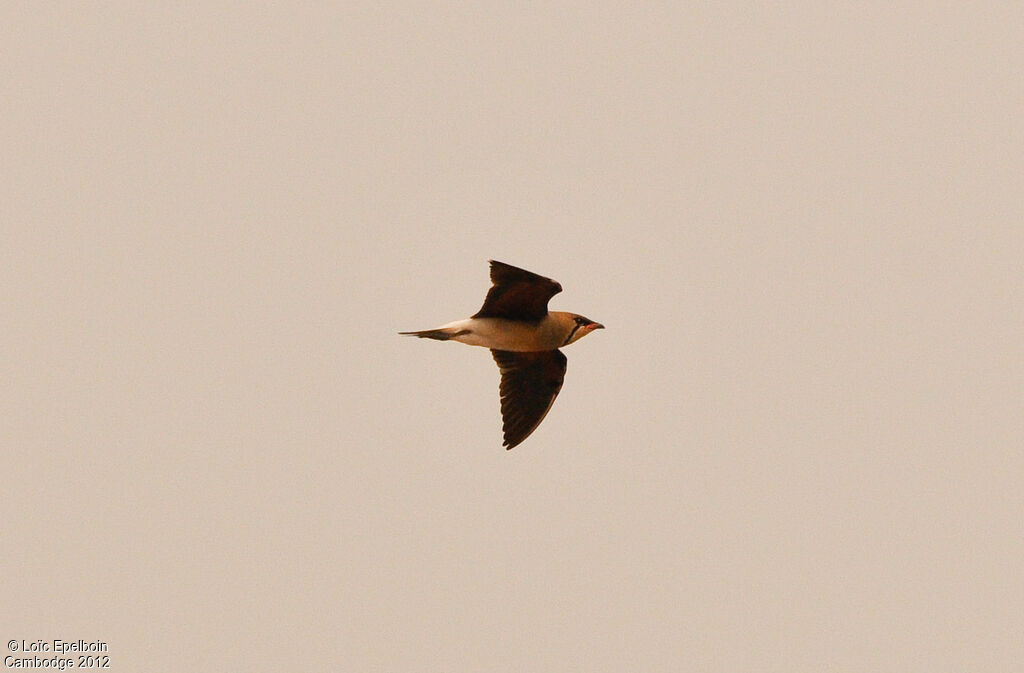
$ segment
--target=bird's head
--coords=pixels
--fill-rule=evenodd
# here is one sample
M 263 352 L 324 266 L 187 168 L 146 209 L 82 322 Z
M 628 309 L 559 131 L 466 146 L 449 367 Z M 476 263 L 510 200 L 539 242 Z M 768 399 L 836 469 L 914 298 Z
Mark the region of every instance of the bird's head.
M 586 335 L 597 329 L 604 329 L 603 325 L 580 315 L 572 314 L 573 325 L 572 326 L 572 331 L 566 342 L 566 345 L 574 342 Z

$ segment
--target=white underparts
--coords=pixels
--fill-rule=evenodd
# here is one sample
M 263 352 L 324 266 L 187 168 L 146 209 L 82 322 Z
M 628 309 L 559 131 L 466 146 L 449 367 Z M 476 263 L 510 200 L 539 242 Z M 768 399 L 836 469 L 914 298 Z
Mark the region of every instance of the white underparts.
M 561 324 L 562 321 L 550 314 L 546 318 L 538 323 L 531 323 L 493 318 L 473 318 L 452 322 L 437 328 L 452 335 L 450 339 L 469 345 L 486 347 L 492 349 L 512 351 L 536 351 L 556 349 L 563 345 L 568 332 Z

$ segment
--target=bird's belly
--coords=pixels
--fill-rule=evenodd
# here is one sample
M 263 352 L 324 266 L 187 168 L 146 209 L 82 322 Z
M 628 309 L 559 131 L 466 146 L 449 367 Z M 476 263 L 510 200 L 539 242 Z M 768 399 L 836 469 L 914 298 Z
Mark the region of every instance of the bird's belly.
M 492 349 L 511 351 L 537 351 L 554 349 L 558 347 L 539 325 L 491 318 L 479 318 L 466 321 L 460 325 L 457 334 L 453 339 L 468 345 L 481 346 Z

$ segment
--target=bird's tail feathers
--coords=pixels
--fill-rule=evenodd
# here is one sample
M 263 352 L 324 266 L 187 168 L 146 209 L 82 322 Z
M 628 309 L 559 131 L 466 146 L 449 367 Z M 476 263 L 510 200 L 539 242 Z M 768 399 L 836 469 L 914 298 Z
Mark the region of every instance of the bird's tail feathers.
M 398 334 L 445 341 L 451 339 L 460 334 L 456 330 L 440 328 L 442 329 L 434 329 L 418 331 L 404 332 L 399 332 Z

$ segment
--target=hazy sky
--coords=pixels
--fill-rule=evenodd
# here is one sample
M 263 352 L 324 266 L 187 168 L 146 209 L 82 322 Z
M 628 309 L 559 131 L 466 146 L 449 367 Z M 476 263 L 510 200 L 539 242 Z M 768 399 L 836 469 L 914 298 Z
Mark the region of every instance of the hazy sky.
M 622 3 L 289 3 L 280 4 L 7 3 L 0 33 L 0 289 L 0 444 L 3 448 L 0 640 L 106 640 L 112 671 L 562 671 L 1016 671 L 1024 657 L 1024 76 L 1024 11 L 1018 3 Z M 561 395 L 541 427 L 513 452 L 502 450 L 497 369 L 486 349 L 396 337 L 473 314 L 486 294 L 491 257 L 561 281 L 551 308 L 582 313 L 608 327 L 565 349 L 569 365 Z

